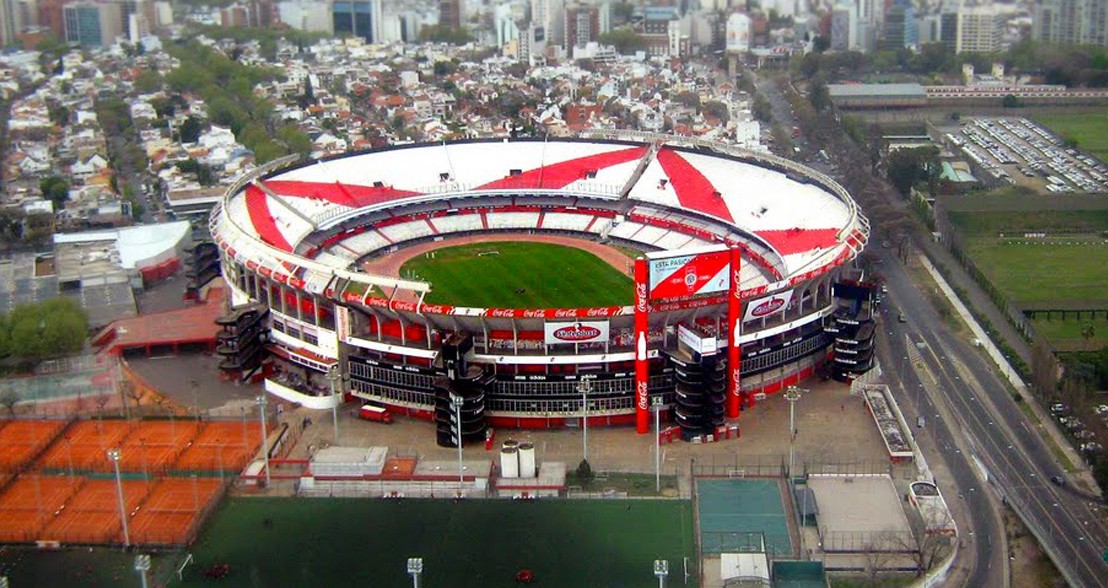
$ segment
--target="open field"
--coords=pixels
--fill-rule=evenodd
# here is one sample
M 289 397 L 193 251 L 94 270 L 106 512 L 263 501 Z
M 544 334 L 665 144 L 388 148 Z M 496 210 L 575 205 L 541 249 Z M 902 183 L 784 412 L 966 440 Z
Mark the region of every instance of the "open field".
M 186 572 L 184 586 L 211 586 L 203 571 L 227 563 L 231 573 L 218 584 L 231 587 L 246 586 L 405 586 L 411 582 L 404 569 L 407 557 L 422 556 L 425 565 L 422 584 L 433 586 L 507 588 L 517 586 L 515 575 L 521 569 L 533 570 L 536 584 L 547 586 L 602 586 L 651 587 L 658 582 L 652 574 L 653 559 L 669 559 L 673 585 L 681 585 L 683 556 L 695 559 L 691 502 L 663 500 L 548 500 L 526 501 L 492 500 L 361 500 L 343 499 L 233 498 L 226 501 L 193 548 L 196 564 Z
M 1048 309 L 1055 304 L 1075 305 L 1082 302 L 1089 307 L 1108 307 L 1108 274 L 1103 268 L 1108 266 L 1108 243 L 1098 233 L 1108 229 L 1108 211 L 1049 211 L 1027 212 L 951 213 L 951 219 L 963 235 L 967 251 L 978 268 L 985 273 L 990 281 L 1017 305 Z M 1047 237 L 1023 238 L 1026 232 L 1046 232 Z
M 1056 315 L 1052 320 L 1037 318 L 1034 322 L 1035 330 L 1054 343 L 1060 350 L 1071 351 L 1093 350 L 1108 344 L 1108 319 L 1099 316 L 1096 320 L 1085 318 L 1080 320 L 1073 318 L 1063 320 Z M 1092 337 L 1087 340 L 1082 336 L 1082 330 L 1090 324 L 1093 326 L 1094 332 Z
M 424 256 L 411 259 L 401 267 L 401 277 L 413 276 L 433 284 L 433 290 L 427 297 L 428 303 L 481 307 L 520 308 L 560 308 L 627 305 L 632 302 L 633 282 L 625 273 L 613 267 L 591 253 L 576 248 L 546 243 L 516 242 L 512 241 L 454 246 L 435 250 L 433 259 Z
M 1102 161 L 1108 161 L 1108 113 L 1098 112 L 1077 114 L 1073 113 L 1042 115 L 1036 117 L 1037 121 L 1049 128 L 1061 137 L 1075 139 L 1079 148 L 1090 153 Z

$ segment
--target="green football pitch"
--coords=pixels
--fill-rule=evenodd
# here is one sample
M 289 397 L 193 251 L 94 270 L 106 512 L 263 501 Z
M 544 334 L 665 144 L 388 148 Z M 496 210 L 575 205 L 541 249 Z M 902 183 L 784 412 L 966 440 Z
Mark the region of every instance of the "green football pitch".
M 447 247 L 433 251 L 434 258 L 423 256 L 409 260 L 401 267 L 401 276 L 430 282 L 433 289 L 426 299 L 427 303 L 490 308 L 569 308 L 628 305 L 633 301 L 633 282 L 629 276 L 588 252 L 577 248 L 545 243 L 515 242 L 491 242 Z
M 672 500 L 462 500 L 390 500 L 302 498 L 230 498 L 214 516 L 192 550 L 196 562 L 186 570 L 182 586 L 213 586 L 203 571 L 222 564 L 230 565 L 230 573 L 215 584 L 232 587 L 402 587 L 412 584 L 405 567 L 408 557 L 422 557 L 424 564 L 421 587 L 515 587 L 518 570 L 533 570 L 535 585 L 566 587 L 652 587 L 658 583 L 652 572 L 654 559 L 668 559 L 671 571 L 668 586 L 684 586 L 683 557 L 695 562 L 691 502 Z

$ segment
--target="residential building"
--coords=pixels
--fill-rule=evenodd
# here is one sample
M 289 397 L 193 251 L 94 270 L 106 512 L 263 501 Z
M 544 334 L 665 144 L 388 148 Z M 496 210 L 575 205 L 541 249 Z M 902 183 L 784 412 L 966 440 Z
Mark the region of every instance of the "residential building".
M 534 27 L 542 29 L 541 35 L 547 45 L 564 46 L 565 36 L 564 0 L 531 0 L 531 22 Z
M 1108 3 L 1104 0 L 1039 0 L 1035 8 L 1032 31 L 1032 35 L 1035 40 L 1051 43 L 1081 44 L 1090 44 L 1108 47 Z
M 601 33 L 600 26 L 600 9 L 596 6 L 573 5 L 565 8 L 565 40 L 567 52 L 572 53 L 575 48 L 584 48 L 589 42 L 598 41 Z
M 915 10 L 910 1 L 899 0 L 885 12 L 884 29 L 884 48 L 895 49 L 906 47 L 915 47 L 919 45 L 918 28 L 916 23 Z
M 958 11 L 958 21 L 955 48 L 956 53 L 973 52 L 993 52 L 1001 50 L 1001 37 L 1003 30 L 1002 16 L 995 11 L 990 5 L 981 7 L 965 8 Z
M 121 5 L 112 3 L 97 3 L 81 1 L 69 3 L 63 6 L 64 29 L 66 41 L 88 47 L 108 47 L 123 33 Z

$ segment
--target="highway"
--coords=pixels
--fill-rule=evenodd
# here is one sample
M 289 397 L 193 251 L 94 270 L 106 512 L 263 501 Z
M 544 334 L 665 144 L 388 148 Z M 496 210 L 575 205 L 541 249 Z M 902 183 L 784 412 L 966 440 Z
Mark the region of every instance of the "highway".
M 974 547 L 974 568 L 967 586 L 1005 585 L 1004 534 L 989 495 L 1006 501 L 1038 534 L 1042 545 L 1071 586 L 1108 588 L 1108 564 L 1102 561 L 1102 551 L 1108 548 L 1108 527 L 1090 510 L 1097 505 L 1078 493 L 1061 489 L 1049 480 L 1063 471 L 1038 431 L 1034 430 L 986 356 L 968 342 L 953 334 L 905 270 L 886 249 L 881 251 L 882 266 L 889 292 L 882 310 L 884 318 L 879 352 L 887 379 L 900 379 L 902 394 L 899 400 L 911 423 L 919 413 L 925 416 L 927 424 L 919 436 L 923 444 L 941 452 L 955 480 L 935 480 L 949 501 L 965 501 L 963 510 L 973 514 L 973 535 L 967 537 Z M 988 481 L 983 488 L 971 468 Z M 902 312 L 908 321 L 901 323 L 896 319 Z

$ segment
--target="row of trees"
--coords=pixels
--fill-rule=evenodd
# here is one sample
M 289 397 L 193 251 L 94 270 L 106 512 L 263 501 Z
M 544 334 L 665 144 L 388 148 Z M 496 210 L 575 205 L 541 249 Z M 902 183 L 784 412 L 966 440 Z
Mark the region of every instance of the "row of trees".
M 82 349 L 88 334 L 88 323 L 86 314 L 77 302 L 64 296 L 37 303 L 19 305 L 6 315 L 0 315 L 0 356 L 32 361 L 50 357 L 74 354 Z
M 1108 87 L 1108 50 L 1103 47 L 1043 44 L 1030 40 L 1024 40 L 1012 46 L 1009 51 L 1001 53 L 955 53 L 952 47 L 939 43 L 923 44 L 918 52 L 905 48 L 881 50 L 866 54 L 855 51 L 825 53 L 819 50 L 825 46 L 817 42 L 816 49 L 796 62 L 797 72 L 806 79 L 812 79 L 819 75 L 833 81 L 854 78 L 866 74 L 882 74 L 899 73 L 917 76 L 939 77 L 960 75 L 963 64 L 972 64 L 977 71 L 988 71 L 993 63 L 1003 63 L 1009 73 L 1020 75 L 1041 75 L 1047 83 L 1071 86 Z

